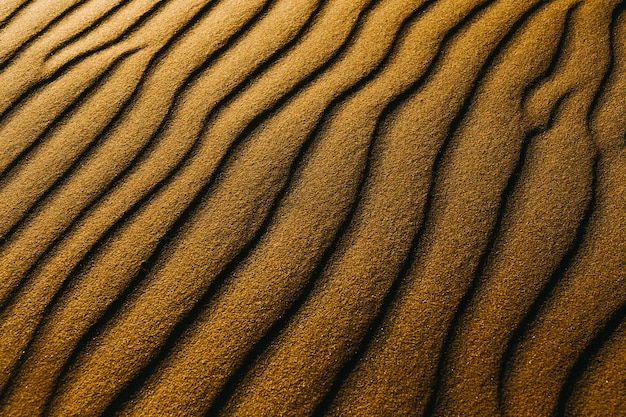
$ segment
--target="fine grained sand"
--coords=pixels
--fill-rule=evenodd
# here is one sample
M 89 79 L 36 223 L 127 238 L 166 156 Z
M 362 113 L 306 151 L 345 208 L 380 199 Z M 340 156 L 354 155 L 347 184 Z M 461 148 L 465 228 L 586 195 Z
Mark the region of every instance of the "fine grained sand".
M 626 416 L 626 1 L 612 0 L 5 0 L 0 3 L 0 416 L 183 415 L 286 416 L 321 415 L 354 416 Z

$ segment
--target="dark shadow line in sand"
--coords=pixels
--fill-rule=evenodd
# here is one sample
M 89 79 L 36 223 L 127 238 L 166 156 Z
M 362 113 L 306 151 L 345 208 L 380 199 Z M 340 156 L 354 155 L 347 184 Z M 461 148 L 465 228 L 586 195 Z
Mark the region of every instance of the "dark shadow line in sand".
M 567 91 L 553 106 L 546 124 L 527 131 L 521 144 L 518 159 L 509 177 L 501 195 L 495 221 L 488 238 L 487 243 L 481 254 L 474 276 L 460 302 L 448 327 L 438 362 L 433 392 L 426 409 L 426 415 L 432 415 L 436 408 L 443 378 L 451 347 L 458 330 L 459 325 L 463 316 L 467 310 L 481 284 L 481 279 L 489 263 L 491 254 L 495 246 L 510 199 L 518 185 L 526 160 L 528 150 L 534 138 L 551 129 L 563 104 L 571 95 L 572 91 Z M 521 109 L 531 91 L 536 86 L 553 75 L 557 67 L 568 31 L 572 15 L 581 3 L 577 2 L 567 10 L 563 23 L 560 37 L 548 67 L 522 89 L 520 107 Z
M 80 211 L 75 220 L 67 227 L 66 231 L 53 240 L 44 251 L 35 261 L 29 270 L 24 274 L 25 278 L 29 277 L 40 263 L 44 259 L 49 255 L 59 242 L 65 238 L 69 230 L 78 225 L 87 215 L 90 211 L 106 194 L 114 189 L 130 171 L 141 163 L 141 159 L 148 155 L 150 147 L 155 144 L 157 138 L 169 121 L 182 94 L 183 87 L 179 93 L 175 94 L 175 99 L 162 122 L 151 138 L 121 174 L 116 177 L 93 201 Z M 199 137 L 186 152 L 178 163 L 168 175 L 151 187 L 149 191 L 120 216 L 100 237 L 78 263 L 69 275 L 68 279 L 79 271 L 96 253 L 107 240 L 113 236 L 115 232 L 161 189 L 172 180 L 172 176 L 182 168 L 199 145 Z M 218 103 L 205 119 L 205 125 L 214 113 L 226 103 L 231 101 L 235 96 L 246 88 L 252 80 L 270 66 L 279 54 L 288 48 L 283 47 L 274 54 L 248 76 Z M 0 305 L 0 314 L 11 303 L 16 294 L 27 282 L 23 280 L 16 289 L 11 292 L 12 295 L 6 298 L 5 302 Z M 184 86 L 194 83 L 195 79 L 183 83 Z M 202 70 L 207 69 L 208 60 L 202 65 Z M 198 70 L 191 75 L 198 75 L 202 71 Z M 71 174 L 73 166 L 66 171 Z M 28 214 L 33 214 L 33 208 Z M 4 241 L 0 237 L 0 244 Z M 18 224 L 14 229 L 19 229 Z M 23 216 L 22 221 L 27 217 Z M 47 195 L 40 199 L 44 199 Z
M 287 179 L 275 197 L 266 217 L 254 236 L 224 268 L 203 293 L 200 298 L 181 320 L 177 323 L 153 358 L 127 386 L 127 388 L 115 398 L 107 409 L 107 413 L 118 409 L 135 394 L 158 365 L 171 351 L 178 339 L 196 319 L 213 296 L 219 289 L 241 261 L 245 258 L 258 243 L 267 231 L 278 207 L 289 189 L 290 183 L 308 150 L 314 142 L 325 122 L 333 114 L 333 110 L 378 74 L 382 69 L 393 51 L 393 46 L 377 67 L 355 84 L 333 99 L 324 111 L 313 130 L 308 136 L 291 165 Z M 342 46 L 329 61 L 327 67 L 336 60 L 351 41 L 354 34 L 360 26 L 361 18 L 372 8 L 375 3 L 371 3 L 360 13 L 360 17 Z M 394 39 L 394 45 L 399 43 L 401 28 Z M 404 21 L 401 27 L 405 27 L 408 21 Z
M 0 22 L 0 30 L 4 29 L 9 23 L 11 23 L 12 19 L 16 16 L 29 5 L 33 3 L 36 0 L 25 0 Z
M 612 13 L 611 20 L 609 27 L 609 48 L 610 52 L 609 63 L 593 98 L 587 114 L 587 125 L 591 131 L 594 114 L 598 109 L 598 105 L 602 95 L 605 91 L 606 86 L 611 76 L 614 72 L 615 64 L 615 33 L 617 29 L 616 26 L 621 15 L 626 9 L 626 2 L 622 1 L 615 8 Z
M 475 276 L 456 309 L 452 320 L 446 332 L 446 337 L 441 347 L 439 358 L 433 384 L 431 384 L 432 390 L 428 395 L 428 401 L 425 409 L 424 416 L 432 416 L 435 412 L 439 392 L 438 391 L 442 381 L 445 362 L 443 356 L 448 349 L 453 337 L 455 327 L 473 294 L 478 280 Z M 513 37 L 515 33 L 523 27 L 538 10 L 551 2 L 543 0 L 531 7 L 513 26 L 505 36 L 498 44 L 481 70 L 482 76 L 476 79 L 472 93 L 465 102 L 464 111 L 459 112 L 457 126 L 450 133 L 449 139 L 452 138 L 461 121 L 464 114 L 468 111 L 474 96 L 479 86 L 479 81 L 483 78 L 495 59 Z M 498 211 L 496 223 L 490 234 L 487 247 L 493 246 L 498 233 L 494 233 L 502 219 L 504 208 L 522 167 L 523 159 L 518 161 L 503 193 Z M 482 252 L 477 271 L 484 269 L 484 265 L 488 259 L 489 252 L 488 248 Z M 535 135 L 529 134 L 526 139 L 519 157 L 523 158 L 528 142 Z M 433 183 L 439 175 L 433 174 Z
M 508 372 L 516 350 L 522 339 L 538 316 L 543 305 L 552 295 L 558 283 L 563 277 L 580 249 L 590 225 L 595 209 L 597 197 L 597 169 L 600 157 L 597 153 L 594 159 L 592 172 L 591 195 L 573 240 L 560 262 L 523 318 L 513 332 L 511 337 L 508 341 L 502 358 L 498 381 L 498 401 L 501 409 L 504 409 L 504 388 Z M 626 2 L 622 1 L 616 5 L 612 13 L 609 29 L 609 38 L 610 54 L 609 63 L 588 109 L 586 121 L 588 129 L 591 133 L 591 126 L 593 114 L 599 102 L 600 97 L 614 67 L 614 34 L 619 16 L 626 8 Z
M 90 0 L 80 0 L 66 9 L 53 19 L 41 29 L 33 34 L 15 49 L 3 58 L 0 58 L 0 71 L 2 71 L 13 59 L 34 42 L 42 37 L 45 33 L 47 31 L 53 28 L 61 22 L 66 17 L 70 15 Z
M 311 275 L 297 297 L 283 313 L 280 317 L 251 348 L 234 372 L 230 375 L 205 415 L 212 416 L 220 412 L 227 404 L 239 384 L 254 364 L 257 358 L 263 354 L 270 345 L 284 329 L 308 299 L 327 265 L 339 246 L 342 238 L 348 229 L 357 211 L 367 181 L 372 159 L 376 136 L 372 136 L 369 141 L 364 165 L 352 201 L 331 242 L 324 251 Z M 318 135 L 327 120 L 334 114 L 332 110 L 357 92 L 383 70 L 403 37 L 404 32 L 418 17 L 434 4 L 435 0 L 425 2 L 409 15 L 402 23 L 387 54 L 372 72 L 339 97 L 326 109 L 315 130 L 310 137 L 311 143 L 304 144 L 308 149 L 302 149 L 298 161 L 295 161 L 289 176 L 290 181 L 294 178 L 299 164 Z M 239 262 L 244 260 L 268 230 L 284 196 L 288 191 L 291 184 L 285 184 L 280 196 L 276 199 L 268 217 L 250 246 L 241 256 Z M 216 293 L 235 269 L 238 262 L 234 264 L 225 270 L 215 290 L 208 294 L 205 304 L 209 302 L 212 295 Z M 375 130 L 380 129 L 387 113 L 391 111 L 387 105 L 377 120 Z M 186 327 L 190 326 L 200 313 L 205 305 L 201 305 Z
M 43 316 L 47 316 L 56 302 L 66 291 L 72 277 L 96 254 L 99 247 L 121 227 L 122 221 L 128 219 L 138 210 L 141 205 L 149 200 L 154 193 L 150 193 L 137 203 L 118 221 L 107 230 L 104 234 L 79 262 L 69 275 L 65 279 L 60 288 L 46 308 Z M 355 24 L 341 48 L 335 53 L 331 59 L 299 83 L 273 107 L 263 112 L 256 120 L 253 127 L 247 129 L 239 136 L 241 140 L 265 119 L 291 98 L 299 90 L 310 81 L 319 75 L 339 57 L 360 25 Z M 143 262 L 140 273 L 133 279 L 125 291 L 113 301 L 112 305 L 98 322 L 91 326 L 87 333 L 96 334 L 95 328 L 99 328 L 104 322 L 108 321 L 108 317 L 113 314 L 122 302 L 143 278 L 147 272 L 147 262 Z M 231 94 L 221 101 L 224 106 L 252 80 L 247 79 Z M 224 166 L 229 155 L 234 152 L 235 143 L 222 159 L 220 166 Z M 376 2 L 370 2 L 367 7 L 359 14 L 359 21 Z M 219 105 L 205 118 L 205 130 L 213 112 L 217 113 Z M 166 185 L 171 180 L 171 176 L 161 181 L 158 186 Z M 39 333 L 44 324 L 40 323 L 35 331 L 35 335 Z M 219 168 L 212 178 L 211 184 L 217 180 Z M 36 265 L 34 265 L 25 276 L 27 277 L 34 272 Z M 38 262 L 51 251 L 50 247 L 46 253 L 38 258 Z M 263 65 L 264 69 L 273 62 L 269 58 L 267 63 Z M 186 157 L 179 164 L 178 168 L 183 167 Z M 32 339 L 25 350 L 27 353 L 33 341 Z M 191 156 L 193 148 L 187 152 L 187 157 Z M 253 79 L 261 69 L 252 74 Z M 55 244 L 62 239 L 60 237 L 52 243 Z M 82 218 L 87 212 L 86 208 L 82 213 Z
M 579 380 L 587 368 L 590 362 L 604 345 L 604 344 L 609 337 L 617 327 L 624 319 L 625 308 L 626 304 L 623 304 L 613 315 L 609 321 L 604 327 L 602 331 L 596 335 L 591 344 L 586 347 L 584 352 L 579 356 L 574 367 L 570 371 L 568 375 L 568 381 L 575 381 Z M 465 308 L 473 296 L 476 289 L 477 281 L 479 280 L 480 274 L 476 274 L 468 292 L 464 296 L 461 302 L 459 307 L 456 312 L 452 324 L 448 330 L 448 335 L 453 334 L 458 323 L 458 318 L 460 318 Z M 592 115 L 601 95 L 603 88 L 607 82 L 612 71 L 614 64 L 614 57 L 612 53 L 610 62 L 609 67 L 605 73 L 601 81 L 600 88 L 597 90 L 592 102 L 593 104 L 589 109 L 588 118 L 588 122 L 591 122 Z M 493 241 L 498 233 L 494 231 L 499 227 L 506 205 L 506 201 L 508 200 L 508 194 L 505 192 L 503 195 L 498 213 L 498 218 L 496 222 L 496 226 L 490 234 L 489 242 L 487 247 L 491 249 L 493 245 Z M 572 382 L 572 386 L 564 386 L 559 396 L 558 413 L 563 414 L 568 401 L 572 393 L 573 384 Z M 385 298 L 383 305 L 380 310 L 381 311 L 385 310 L 391 302 L 395 296 L 395 292 L 394 287 L 397 281 L 400 284 L 401 280 L 395 279 L 391 289 Z M 137 51 L 137 49 L 125 52 L 112 63 L 105 71 L 105 73 L 109 73 L 113 71 L 113 68 L 118 66 L 121 63 L 122 59 L 132 54 Z M 364 182 L 367 177 L 369 162 L 371 157 L 371 153 L 372 145 L 370 144 L 368 155 L 368 158 L 366 162 L 366 167 L 363 174 L 362 173 L 360 184 Z M 483 264 L 486 264 L 490 250 L 483 251 L 479 265 L 482 265 L 478 269 L 478 272 L 485 268 Z M 229 274 L 233 271 L 237 264 L 233 261 L 233 265 L 230 267 L 230 263 L 223 272 L 224 276 L 221 280 L 225 280 Z M 362 185 L 360 185 L 356 194 L 355 201 L 352 205 L 353 209 L 358 205 L 357 203 L 360 199 L 361 189 L 362 191 Z M 595 200 L 595 185 L 592 188 L 593 190 L 591 199 L 588 207 L 586 213 L 588 212 L 590 207 L 593 208 Z M 516 166 L 515 172 L 518 172 L 518 167 L 521 167 L 523 164 L 523 159 L 524 155 L 523 152 L 520 156 L 520 160 Z M 516 182 L 516 178 L 513 176 L 511 176 L 507 185 L 507 190 L 512 183 Z M 451 337 L 447 337 L 442 352 L 446 352 L 448 343 L 451 339 Z M 141 199 L 141 204 L 135 206 L 138 208 L 150 199 L 146 197 Z M 554 111 L 557 109 L 565 97 L 566 96 L 562 96 L 553 110 Z M 344 220 L 344 224 L 349 224 L 348 219 L 354 214 L 351 208 L 350 214 L 346 220 Z M 613 34 L 611 31 L 611 52 L 613 52 Z M 185 162 L 192 152 L 187 152 L 183 160 Z M 436 393 L 431 396 L 431 401 L 436 401 L 436 395 L 437 391 L 434 392 Z M 580 230 L 581 230 L 581 226 L 584 221 L 584 217 L 581 224 L 577 230 L 577 237 Z M 270 216 L 274 214 L 275 210 L 274 205 L 271 211 L 270 209 Z M 382 116 L 377 121 L 377 129 L 381 122 Z M 550 117 L 550 123 L 552 123 L 554 116 L 554 112 Z M 333 385 L 334 388 L 340 389 L 341 384 L 339 384 L 335 387 L 335 382 Z M 67 108 L 61 115 L 69 114 Z M 130 218 L 130 215 L 122 217 L 124 220 Z M 523 149 L 525 150 L 528 144 L 528 143 L 523 144 Z M 193 311 L 195 311 L 197 304 L 201 304 L 200 309 L 204 303 L 197 303 Z M 20 7 L 25 6 L 29 2 L 24 2 Z M 7 21 L 0 23 L 0 29 L 6 22 Z M 369 328 L 374 330 L 377 328 L 373 325 Z M 350 370 L 358 360 L 359 359 L 355 360 L 353 365 L 350 366 Z M 338 239 L 344 233 L 339 233 L 336 242 Z M 370 336 L 368 331 L 369 338 L 372 338 L 374 334 L 374 331 Z M 93 85 L 87 88 L 91 91 L 93 89 Z M 155 135 L 159 134 L 161 129 L 160 127 Z M 114 188 L 114 186 L 110 186 L 112 187 L 107 188 L 107 191 Z M 440 359 L 439 363 L 440 365 L 445 361 Z M 440 382 L 442 378 L 438 377 L 436 381 Z M 103 76 L 99 76 L 97 80 L 103 79 Z M 333 396 L 326 405 L 330 405 L 330 401 L 332 401 Z M 81 93 L 79 97 L 84 97 L 84 93 Z M 0 311 L 7 306 L 5 305 L 0 308 Z M 381 318 L 388 312 L 384 311 Z M 368 345 L 370 341 L 366 336 L 367 343 Z M 597 180 L 594 175 L 594 185 Z M 106 236 L 108 237 L 112 236 L 112 232 Z M 441 357 L 445 359 L 445 354 L 442 354 Z M 558 61 L 553 61 L 555 67 L 557 62 Z M 210 297 L 208 297 L 206 302 L 210 301 Z M 287 320 L 283 325 L 283 327 L 289 321 Z M 54 121 L 53 124 L 57 122 L 60 118 Z M 49 126 L 45 131 L 50 131 Z M 290 180 L 294 175 L 289 175 Z M 258 238 L 256 243 L 253 238 L 254 244 L 258 243 Z M 267 342 L 267 344 L 271 343 L 272 339 Z M 619 6 L 623 8 L 623 2 Z M 163 184 L 159 183 L 158 188 Z M 352 362 L 354 360 L 351 357 L 350 361 Z M 594 174 L 595 176 L 595 164 L 594 166 Z M 123 3 L 119 3 L 116 7 L 122 4 Z M 242 257 L 238 260 L 241 260 L 245 257 Z M 358 351 L 361 352 L 361 346 Z M 560 51 L 560 47 L 556 49 Z M 161 128 L 164 125 L 165 124 L 161 124 Z M 511 190 L 515 187 L 511 186 Z M 150 196 L 154 195 L 150 192 Z M 289 316 L 290 318 L 295 312 Z M 330 392 L 334 392 L 332 388 Z M 365 347 L 362 351 L 365 352 Z M 133 213 L 137 211 L 134 209 Z M 249 253 L 251 249 L 246 252 Z M 187 327 L 185 325 L 184 331 Z M 276 334 L 277 334 L 281 331 L 279 330 Z M 502 381 L 503 377 L 499 380 Z M 13 12 L 17 14 L 17 11 Z M 614 16 L 616 14 L 614 10 Z M 176 98 L 179 95 L 175 95 Z M 420 225 L 420 231 L 422 228 Z M 483 263 L 483 257 L 485 259 Z M 300 304 L 296 304 L 297 307 Z M 182 330 L 179 335 L 182 334 Z M 344 377 L 347 376 L 347 372 Z M 263 349 L 259 354 L 262 353 Z M 570 10 L 568 13 L 572 12 Z M 530 85 L 528 89 L 530 90 Z M 340 226 L 340 231 L 342 228 Z M 438 386 L 439 384 L 435 385 Z M 169 111 L 168 114 L 169 117 Z
M 93 51 L 100 51 L 108 48 L 125 40 L 138 29 L 141 25 L 158 15 L 159 12 L 167 5 L 170 0 L 161 0 L 157 2 L 148 10 L 135 19 L 133 23 L 129 26 L 120 34 L 114 38 L 100 45 L 78 55 L 79 58 L 86 54 L 91 55 Z M 72 38 L 62 42 L 53 49 L 43 60 L 47 61 L 60 51 L 78 40 Z M 219 3 L 219 0 L 209 0 L 204 7 L 213 7 Z M 88 33 L 96 28 L 95 26 L 91 25 L 83 31 L 79 32 L 86 36 Z M 103 18 L 107 18 L 113 15 L 115 13 L 107 13 Z
M 599 353 L 624 322 L 626 318 L 626 302 L 622 302 L 622 304 L 615 310 L 607 321 L 595 335 L 576 359 L 573 365 L 569 370 L 559 393 L 553 415 L 561 417 L 566 415 L 567 408 L 573 393 L 578 383 L 592 364 L 596 360 Z
M 581 2 L 577 2 L 568 8 L 557 45 L 551 59 L 549 66 L 527 85 L 522 89 L 522 102 L 521 100 L 522 109 L 525 109 L 527 100 L 533 90 L 537 88 L 541 83 L 545 82 L 554 76 L 559 62 L 562 58 L 567 39 L 568 30 L 570 26 L 573 13 L 579 8 Z
M 4 121 L 30 97 L 34 93 L 50 84 L 60 78 L 78 65 L 90 56 L 93 56 L 105 49 L 98 47 L 85 52 L 73 58 L 61 66 L 50 75 L 34 82 L 29 86 L 15 99 L 6 106 L 5 110 L 0 113 L 0 127 L 4 122 Z
M 305 23 L 294 37 L 284 45 L 278 49 L 267 58 L 213 108 L 205 118 L 204 126 L 211 120 L 213 115 L 247 87 L 252 81 L 270 67 L 276 60 L 297 43 L 301 35 L 306 33 L 316 18 L 325 2 L 320 1 Z M 94 246 L 84 258 L 86 259 L 96 254 L 95 250 L 113 235 L 124 222 L 128 219 L 145 203 L 151 199 L 158 190 L 171 181 L 173 173 L 171 173 L 151 188 L 153 189 L 138 201 L 100 237 Z M 181 160 L 172 171 L 174 173 L 179 171 L 185 164 L 196 149 L 200 142 L 199 137 L 194 143 L 181 159 Z M 114 305 L 103 315 L 96 325 L 101 324 L 110 320 L 111 316 L 108 312 L 114 313 L 117 309 Z M 265 5 L 245 29 L 249 29 L 256 20 L 256 18 L 266 13 L 271 3 L 269 1 Z M 129 289 L 133 289 L 134 285 L 129 285 L 127 288 L 117 300 L 124 300 L 130 293 Z M 81 346 L 87 342 L 78 345 L 71 358 L 77 355 L 82 350 Z M 167 120 L 169 120 L 174 107 L 174 103 L 171 110 L 162 125 L 164 126 Z M 63 373 L 67 370 L 73 361 L 69 359 Z M 223 46 L 224 51 L 231 47 L 231 43 Z M 84 340 L 88 340 L 92 337 L 88 336 Z M 75 272 L 80 268 L 78 267 L 72 272 Z M 158 136 L 159 131 L 154 136 Z M 88 334 L 93 333 L 88 330 Z M 79 266 L 85 263 L 81 262 Z M 94 329 L 93 325 L 90 330 Z M 146 269 L 145 265 L 142 269 Z M 115 187 L 108 187 L 111 189 Z
M 257 342 L 236 371 L 231 376 L 227 382 L 211 408 L 208 411 L 207 415 L 217 412 L 225 405 L 232 394 L 233 394 L 237 384 L 243 378 L 254 361 L 267 347 L 289 320 L 295 313 L 311 291 L 315 280 L 311 279 L 302 293 L 286 314 L 282 316 L 280 320 L 275 323 L 261 340 Z M 433 172 L 436 172 L 443 155 L 444 151 L 448 144 L 453 133 L 459 126 L 463 115 L 467 110 L 472 97 L 477 89 L 477 80 L 481 78 L 489 65 L 495 58 L 496 53 L 503 47 L 500 43 L 488 58 L 486 63 L 481 70 L 478 79 L 474 81 L 472 91 L 467 97 L 463 104 L 461 112 L 455 117 L 443 146 L 440 149 L 433 165 Z M 513 26 L 509 35 L 513 33 L 521 24 L 521 22 L 525 20 L 543 4 L 539 3 L 533 7 Z M 427 201 L 426 208 L 429 208 L 432 202 L 432 191 L 435 175 L 431 176 L 431 185 Z M 319 275 L 325 263 L 321 262 L 313 276 Z M 420 233 L 418 233 L 411 246 L 416 247 L 419 240 Z M 174 337 L 170 337 L 172 345 L 175 341 Z M 331 247 L 338 243 L 336 238 Z M 332 252 L 328 250 L 328 259 Z M 425 220 L 420 227 L 422 230 Z M 343 228 L 347 227 L 344 221 Z M 159 356 L 164 355 L 160 352 Z
M 167 46 L 163 46 L 149 62 L 142 76 L 131 94 L 119 108 L 114 116 L 89 144 L 74 160 L 70 167 L 37 199 L 4 236 L 0 236 L 0 246 L 7 242 L 29 215 L 32 215 L 48 196 L 52 194 L 63 182 L 69 178 L 74 171 L 97 147 L 106 138 L 106 134 L 114 128 L 116 124 L 127 111 L 131 111 L 135 100 L 140 92 L 142 86 L 154 71 L 161 54 L 165 55 Z M 212 54 L 185 79 L 175 92 L 171 103 L 165 116 L 149 140 L 121 173 L 117 175 L 105 189 L 99 193 L 89 205 L 78 214 L 77 218 L 84 216 L 85 212 L 95 204 L 98 200 L 115 186 L 136 164 L 145 151 L 154 143 L 158 135 L 162 131 L 174 110 L 179 97 L 185 89 L 197 79 L 201 72 L 205 69 L 220 55 L 232 45 L 243 30 L 243 27 L 232 36 L 228 41 Z M 45 135 L 51 131 L 49 125 L 30 146 L 18 155 L 15 159 L 22 159 L 45 139 Z M 51 124 L 57 124 L 63 121 L 63 117 L 70 113 L 66 108 Z M 9 165 L 0 175 L 0 180 L 11 169 L 21 161 L 12 161 Z M 74 109 L 79 103 L 78 98 L 67 109 Z M 137 48 L 130 51 L 135 52 L 142 48 Z M 174 42 L 168 42 L 169 47 Z M 62 233 L 59 238 L 63 237 Z
M 38 207 L 71 176 L 80 164 L 88 158 L 107 137 L 107 133 L 112 130 L 125 114 L 132 109 L 141 90 L 146 81 L 154 71 L 161 58 L 176 41 L 181 36 L 192 26 L 213 9 L 218 2 L 211 2 L 204 6 L 193 19 L 193 24 L 191 20 L 180 30 L 151 58 L 133 91 L 119 108 L 113 117 L 106 125 L 74 160 L 64 172 L 31 206 L 26 212 L 11 228 L 5 235 L 0 237 L 0 247 L 8 242 L 29 216 L 35 213 Z M 80 212 L 72 223 L 53 240 L 33 264 L 17 285 L 20 289 L 25 285 L 30 274 L 34 271 L 38 264 L 66 234 L 66 231 L 87 215 L 88 211 L 127 174 L 146 149 L 155 141 L 160 131 L 165 125 L 167 118 L 165 118 L 144 147 L 138 153 L 128 166 L 112 180 L 110 184 L 102 191 L 84 208 Z M 197 68 L 180 87 L 175 94 L 180 95 L 186 86 L 192 83 L 201 71 Z M 0 301 L 0 313 L 7 307 L 11 299 L 17 294 L 18 288 L 10 291 L 10 296 Z M 217 50 L 202 64 L 207 66 L 211 63 L 212 57 L 216 58 Z M 176 100 L 175 98 L 167 114 L 173 113 L 173 107 Z M 220 50 L 227 50 L 224 46 Z M 233 36 L 237 36 L 237 32 Z
M 68 118 L 72 116 L 91 96 L 90 95 L 108 82 L 111 75 L 128 57 L 133 55 L 142 48 L 136 48 L 122 53 L 107 66 L 102 73 L 95 78 L 93 82 L 89 85 L 64 109 L 54 118 L 36 138 L 21 151 L 14 158 L 4 169 L 0 174 L 0 188 L 9 181 L 14 169 L 24 162 L 27 157 L 32 151 L 40 146 L 51 132 L 52 132 Z M 0 235 L 0 248 L 4 243 L 8 237 L 12 235 L 26 217 L 32 213 L 34 208 L 37 204 L 36 202 L 26 211 L 4 235 Z
M 590 197 L 581 220 L 578 225 L 574 238 L 558 265 L 520 322 L 516 327 L 507 343 L 506 348 L 502 356 L 501 365 L 498 380 L 498 402 L 501 410 L 505 409 L 504 399 L 505 395 L 504 389 L 508 373 L 517 348 L 530 328 L 531 324 L 535 321 L 546 301 L 552 296 L 553 292 L 567 271 L 579 250 L 587 233 L 595 207 L 597 195 L 597 184 L 598 180 L 597 175 L 598 155 L 596 154 L 593 164 Z
M 10 115 L 14 110 L 18 108 L 34 93 L 57 80 L 87 59 L 123 41 L 138 28 L 137 27 L 154 14 L 166 3 L 161 1 L 139 18 L 137 21 L 118 36 L 111 40 L 87 50 L 77 55 L 62 65 L 51 74 L 37 81 L 32 82 L 19 96 L 6 106 L 5 110 L 0 113 L 0 126 Z M 155 53 L 155 58 L 164 51 L 181 36 L 184 34 L 184 30 L 175 33 L 161 49 Z M 194 24 L 200 19 L 199 14 L 197 14 L 184 25 L 187 28 Z M 210 0 L 199 13 L 206 8 L 212 9 L 219 0 Z
M 118 122 L 127 109 L 131 108 L 144 82 L 149 76 L 161 57 L 175 41 L 212 9 L 216 2 L 207 4 L 186 24 L 153 56 L 144 73 L 132 94 L 122 105 L 114 117 L 81 154 L 45 194 L 30 210 L 34 211 L 36 206 L 40 204 L 44 198 L 57 188 L 73 173 L 75 169 L 105 136 L 106 132 Z M 73 274 L 70 274 L 63 282 L 60 289 L 56 292 L 53 298 L 47 305 L 44 311 L 42 322 L 37 325 L 34 335 L 30 340 L 12 371 L 7 383 L 0 391 L 0 406 L 5 397 L 18 369 L 26 356 L 38 334 L 57 299 L 62 295 L 69 284 Z M 34 272 L 38 263 L 50 250 L 52 245 L 61 240 L 65 232 L 61 232 L 60 236 L 52 242 L 46 250 L 34 263 L 18 284 L 20 288 L 11 290 L 8 298 L 2 302 L 1 312 L 10 304 L 17 294 L 18 290 L 26 285 L 28 277 Z M 90 206 L 81 211 L 78 217 L 83 217 Z M 72 272 L 76 272 L 82 265 L 84 258 Z M 211 61 L 212 54 L 207 61 Z M 4 236 L 7 241 L 9 236 Z M 238 31 L 233 36 L 237 36 Z M 188 84 L 193 82 L 189 80 Z
M 414 249 L 410 247 L 396 277 L 391 284 L 375 316 L 371 322 L 356 351 L 341 367 L 331 386 L 316 407 L 312 416 L 322 416 L 326 414 L 344 382 L 357 364 L 365 354 L 384 318 L 402 280 L 397 278 L 405 276 L 409 267 L 409 255 Z M 369 149 L 373 150 L 377 141 L 381 135 L 381 131 L 387 117 L 399 107 L 425 84 L 445 56 L 446 48 L 460 31 L 471 24 L 478 14 L 496 1 L 490 0 L 478 4 L 459 22 L 447 32 L 443 38 L 433 59 L 424 73 L 407 89 L 394 98 L 384 109 L 377 121 L 373 137 L 373 143 Z M 371 164 L 372 155 L 370 153 L 365 170 L 364 179 L 368 178 Z M 361 189 L 366 185 L 362 184 Z
M 81 37 L 85 36 L 99 27 L 104 22 L 112 16 L 116 14 L 118 10 L 127 5 L 128 5 L 131 0 L 120 0 L 120 1 L 83 29 L 64 40 L 50 50 L 44 60 L 46 61 L 55 55 L 60 50 L 78 41 Z M 162 0 L 156 4 L 158 4 L 167 0 Z M 146 13 L 150 13 L 149 9 Z M 135 26 L 135 22 L 131 27 Z M 140 21 L 141 17 L 137 20 Z M 147 15 L 145 14 L 141 16 Z
M 72 105 L 63 111 L 60 117 L 53 121 L 40 136 L 7 167 L 7 171 L 11 170 L 20 162 L 27 157 L 27 153 L 41 144 L 40 142 L 59 124 L 64 122 L 64 117 L 72 114 L 84 101 L 88 99 L 88 95 L 105 84 L 116 70 L 131 56 L 140 50 L 136 49 L 124 53 L 109 65 L 103 73 L 76 99 Z M 11 237 L 19 230 L 28 217 L 34 214 L 37 208 L 61 183 L 66 177 L 70 175 L 78 165 L 78 161 L 74 161 L 70 166 L 20 217 L 0 239 L 0 248 L 9 243 Z M 47 248 L 43 254 L 38 257 L 27 271 L 14 287 L 8 291 L 4 297 L 0 299 L 0 316 L 4 313 L 17 295 L 28 282 L 28 278 L 47 252 Z M 55 238 L 48 248 L 54 243 L 62 239 L 65 234 L 61 232 L 59 236 Z M 11 172 L 8 172 L 3 180 L 9 180 Z
M 615 333 L 626 318 L 626 302 L 622 302 L 598 332 L 578 355 L 574 363 L 567 373 L 566 377 L 558 395 L 556 404 L 553 411 L 554 416 L 565 416 L 571 398 L 577 385 L 602 349 Z M 619 19 L 626 9 L 626 2 L 622 1 L 613 10 L 609 27 L 609 46 L 610 56 L 608 65 L 593 98 L 587 114 L 587 127 L 591 130 L 594 114 L 597 111 L 601 96 L 615 68 L 615 37 L 616 27 Z
M 459 303 L 452 320 L 446 332 L 446 336 L 440 352 L 433 392 L 427 408 L 428 412 L 424 415 L 430 416 L 434 414 L 441 389 L 441 385 L 453 341 L 458 329 L 461 319 L 467 310 L 479 287 L 481 279 L 487 266 L 496 243 L 509 201 L 518 185 L 526 160 L 529 147 L 535 138 L 545 132 L 549 131 L 552 127 L 564 101 L 572 94 L 570 90 L 558 99 L 552 110 L 547 125 L 527 132 L 520 148 L 518 159 L 501 195 L 495 221 L 488 238 L 487 244 L 482 253 L 476 270 L 468 288 Z

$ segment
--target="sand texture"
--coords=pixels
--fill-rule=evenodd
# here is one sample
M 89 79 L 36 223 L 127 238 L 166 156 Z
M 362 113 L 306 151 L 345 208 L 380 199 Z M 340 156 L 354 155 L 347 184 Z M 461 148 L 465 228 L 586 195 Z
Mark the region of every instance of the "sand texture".
M 626 416 L 626 0 L 0 0 L 0 416 L 512 416 Z

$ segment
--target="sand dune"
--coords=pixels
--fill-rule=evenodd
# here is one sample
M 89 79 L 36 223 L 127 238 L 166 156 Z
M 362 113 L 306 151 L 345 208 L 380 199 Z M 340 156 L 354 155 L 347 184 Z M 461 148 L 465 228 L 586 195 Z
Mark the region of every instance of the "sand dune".
M 626 416 L 626 2 L 617 0 L 5 0 L 0 6 L 0 416 L 178 415 L 235 416 Z

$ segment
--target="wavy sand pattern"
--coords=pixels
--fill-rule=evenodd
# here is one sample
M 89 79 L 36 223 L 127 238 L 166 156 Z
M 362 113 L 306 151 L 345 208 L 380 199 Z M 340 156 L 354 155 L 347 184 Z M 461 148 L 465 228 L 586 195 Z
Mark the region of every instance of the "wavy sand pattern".
M 196 416 L 611 416 L 626 415 L 626 2 L 617 0 L 7 0 L 0 3 L 0 413 L 5 416 Z

